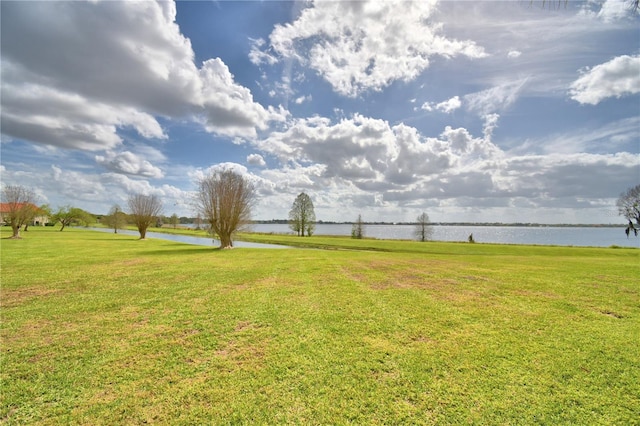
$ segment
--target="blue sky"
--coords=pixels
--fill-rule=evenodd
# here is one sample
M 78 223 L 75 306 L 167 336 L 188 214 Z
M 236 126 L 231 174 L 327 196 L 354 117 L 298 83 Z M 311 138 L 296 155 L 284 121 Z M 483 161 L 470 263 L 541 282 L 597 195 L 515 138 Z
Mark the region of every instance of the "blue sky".
M 104 214 L 115 204 L 125 206 L 128 193 L 157 194 L 163 201 L 165 214 L 194 215 L 189 203 L 198 179 L 218 167 L 232 168 L 253 181 L 257 191 L 254 219 L 286 218 L 296 195 L 303 191 L 311 196 L 320 220 L 354 221 L 360 213 L 366 221 L 412 221 L 423 211 L 434 221 L 573 223 L 623 223 L 614 206 L 618 194 L 640 182 L 640 17 L 622 0 L 557 3 L 537 1 L 431 1 L 413 2 L 276 2 L 272 1 L 168 2 L 1 2 L 1 184 L 20 184 L 34 189 L 41 200 L 54 208 L 69 205 Z

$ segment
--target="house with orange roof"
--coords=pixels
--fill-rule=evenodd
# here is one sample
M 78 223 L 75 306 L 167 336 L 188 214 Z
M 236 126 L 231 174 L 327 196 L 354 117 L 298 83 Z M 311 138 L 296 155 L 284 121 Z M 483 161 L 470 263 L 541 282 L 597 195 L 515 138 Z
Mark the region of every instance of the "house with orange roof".
M 43 226 L 49 223 L 49 216 L 42 210 L 38 207 L 30 203 L 28 203 L 36 212 L 36 214 L 32 220 L 29 223 L 30 226 Z M 9 225 L 8 218 L 9 214 L 11 211 L 11 203 L 0 203 L 0 225 Z M 19 203 L 17 208 L 22 208 L 25 203 Z

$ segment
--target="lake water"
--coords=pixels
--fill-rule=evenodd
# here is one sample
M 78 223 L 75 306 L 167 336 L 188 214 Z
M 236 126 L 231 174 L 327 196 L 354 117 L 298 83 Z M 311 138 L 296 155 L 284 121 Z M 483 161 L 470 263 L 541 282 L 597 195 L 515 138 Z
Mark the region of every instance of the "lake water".
M 216 247 L 220 247 L 220 241 L 209 238 L 192 236 L 176 235 L 154 232 L 147 232 L 146 237 L 151 238 L 167 240 L 172 241 L 189 244 Z M 239 241 L 232 241 L 235 248 L 256 248 L 277 249 L 292 248 L 287 246 L 281 245 L 268 244 Z M 127 230 L 118 230 L 118 234 L 130 235 L 139 237 L 139 232 Z M 113 233 L 113 229 L 105 228 L 88 228 L 88 229 L 97 231 Z
M 578 246 L 585 246 L 608 247 L 613 245 L 640 248 L 640 237 L 625 237 L 624 226 L 618 227 L 555 227 L 551 226 L 535 227 L 500 226 L 454 226 L 444 225 L 440 226 L 432 226 L 433 232 L 433 241 L 467 241 L 471 233 L 477 243 L 525 244 L 542 245 Z M 414 239 L 415 225 L 364 225 L 365 237 L 381 239 Z M 316 224 L 315 235 L 340 235 L 351 236 L 352 224 Z M 253 232 L 284 234 L 293 234 L 287 224 L 256 224 L 251 227 Z
M 442 241 L 465 242 L 471 233 L 477 243 L 523 244 L 544 245 L 608 247 L 614 245 L 624 247 L 631 247 L 640 248 L 640 237 L 631 237 L 627 238 L 624 232 L 624 227 L 615 228 L 603 227 L 555 227 L 551 226 L 535 227 L 500 226 L 458 226 L 442 225 L 433 227 L 433 240 Z M 415 225 L 364 225 L 365 237 L 381 239 L 400 239 L 409 240 L 414 239 Z M 147 237 L 161 239 L 190 244 L 216 247 L 220 245 L 219 241 L 208 238 L 148 232 Z M 315 235 L 336 235 L 351 236 L 352 224 L 316 224 Z M 280 234 L 294 234 L 286 224 L 256 224 L 251 227 L 252 232 Z M 234 247 L 243 248 L 260 248 L 279 249 L 288 247 L 279 245 L 234 241 Z M 118 230 L 121 234 L 139 236 L 137 231 Z M 114 232 L 110 228 L 89 228 L 95 230 L 105 232 Z

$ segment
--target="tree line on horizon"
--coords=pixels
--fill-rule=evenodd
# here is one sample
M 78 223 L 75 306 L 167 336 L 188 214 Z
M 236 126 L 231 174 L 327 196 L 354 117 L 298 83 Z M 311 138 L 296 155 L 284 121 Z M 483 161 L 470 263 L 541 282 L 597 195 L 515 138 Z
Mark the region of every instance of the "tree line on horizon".
M 216 170 L 199 180 L 193 207 L 198 214 L 197 219 L 207 226 L 213 236 L 220 240 L 220 248 L 233 248 L 233 236 L 251 223 L 251 212 L 255 204 L 256 194 L 254 185 L 249 179 L 229 169 Z M 67 205 L 53 212 L 48 205 L 37 206 L 37 197 L 34 191 L 20 185 L 4 185 L 1 192 L 2 198 L 2 221 L 12 227 L 12 239 L 19 239 L 21 226 L 27 228 L 38 214 L 47 214 L 53 223 L 61 223 L 61 231 L 68 225 L 76 223 L 90 224 L 95 219 L 91 214 L 81 209 Z M 140 239 L 144 239 L 148 228 L 155 223 L 162 225 L 162 202 L 158 196 L 133 193 L 127 199 L 128 214 L 116 204 L 103 219 L 103 223 L 117 231 L 129 223 L 134 224 L 140 234 Z M 288 225 L 299 237 L 312 236 L 315 230 L 316 218 L 312 198 L 303 191 L 294 200 L 289 214 Z M 627 237 L 632 233 L 637 237 L 640 230 L 640 184 L 621 193 L 616 203 L 619 215 L 624 217 L 628 222 L 625 229 Z M 430 241 L 433 232 L 428 215 L 423 212 L 417 218 L 415 224 L 415 235 L 418 241 Z M 352 227 L 352 238 L 363 238 L 365 234 L 365 224 L 360 213 Z M 181 219 L 174 214 L 167 220 L 175 226 Z

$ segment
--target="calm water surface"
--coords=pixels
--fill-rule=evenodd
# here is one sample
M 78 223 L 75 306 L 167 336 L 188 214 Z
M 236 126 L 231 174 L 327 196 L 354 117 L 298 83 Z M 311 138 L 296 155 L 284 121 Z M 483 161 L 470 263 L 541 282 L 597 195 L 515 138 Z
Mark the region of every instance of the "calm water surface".
M 176 235 L 154 232 L 147 232 L 147 238 L 152 238 L 172 241 L 189 244 L 216 247 L 220 247 L 220 241 L 211 239 L 211 238 L 191 236 Z M 268 244 L 239 241 L 234 241 L 233 243 L 234 247 L 241 248 L 256 248 L 277 249 L 292 248 L 287 246 L 281 245 Z M 118 230 L 119 234 L 136 236 L 140 237 L 137 231 L 124 230 Z M 103 228 L 87 228 L 89 229 L 97 231 L 114 233 L 113 229 Z
M 432 240 L 460 242 L 467 241 L 471 233 L 477 243 L 524 244 L 543 245 L 608 247 L 614 245 L 624 247 L 631 247 L 640 248 L 640 238 L 636 237 L 627 238 L 624 232 L 624 227 L 617 228 L 575 227 L 552 227 L 480 226 L 432 226 L 433 232 Z M 365 225 L 365 237 L 381 239 L 402 239 L 409 240 L 414 239 L 415 226 L 409 225 Z M 219 241 L 210 238 L 167 234 L 154 232 L 147 232 L 148 237 L 190 244 L 216 247 L 220 245 Z M 351 235 L 351 224 L 318 224 L 315 231 L 315 235 Z M 294 234 L 286 224 L 256 224 L 251 227 L 252 232 L 282 234 Z M 240 248 L 263 248 L 278 249 L 291 247 L 279 245 L 234 241 L 234 246 Z M 118 230 L 120 234 L 139 236 L 138 231 Z M 95 230 L 105 232 L 114 232 L 110 228 L 89 228 Z
M 636 237 L 627 238 L 624 232 L 624 225 L 618 228 L 574 227 L 527 227 L 505 226 L 450 226 L 432 226 L 433 232 L 433 240 L 440 241 L 467 241 L 470 234 L 473 234 L 474 240 L 479 243 L 523 244 L 545 245 L 608 247 L 614 245 L 625 247 L 640 247 L 640 238 Z M 415 225 L 365 225 L 365 237 L 369 237 L 381 239 L 414 239 Z M 351 235 L 351 224 L 318 224 L 315 231 L 315 235 Z M 292 234 L 291 228 L 284 224 L 257 224 L 252 227 L 253 232 Z

